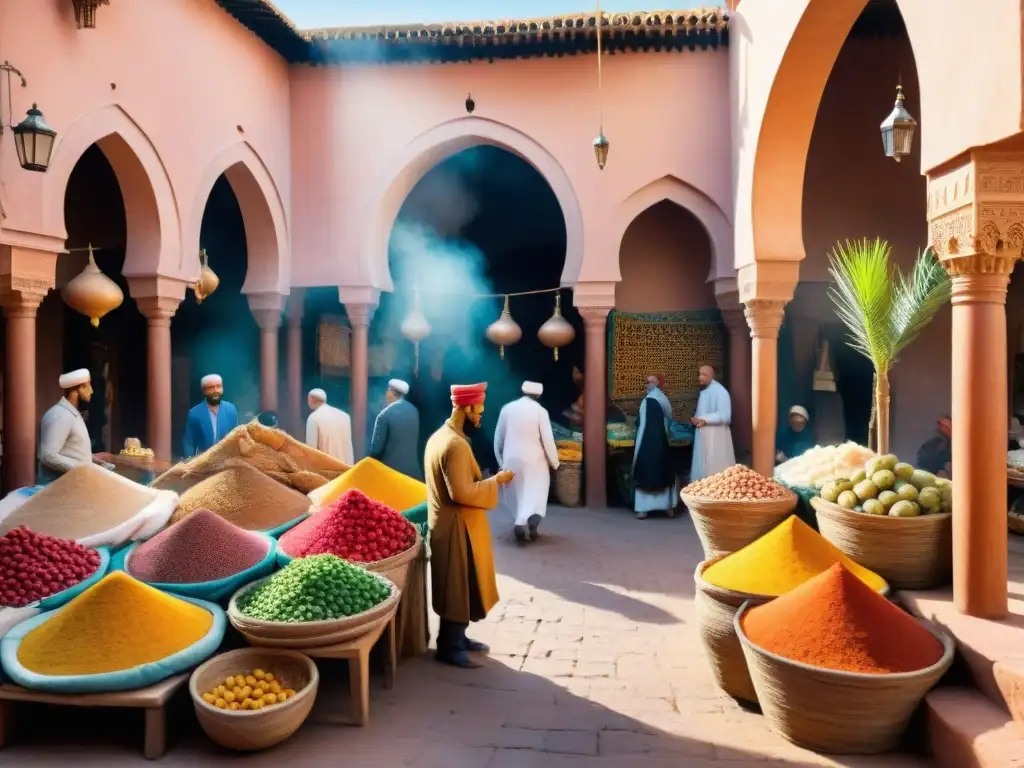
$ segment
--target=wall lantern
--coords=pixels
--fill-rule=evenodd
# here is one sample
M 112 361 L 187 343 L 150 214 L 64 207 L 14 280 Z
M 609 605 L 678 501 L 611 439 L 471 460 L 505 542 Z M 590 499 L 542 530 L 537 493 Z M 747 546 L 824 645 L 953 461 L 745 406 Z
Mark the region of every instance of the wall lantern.
M 45 121 L 42 113 L 34 103 L 25 119 L 15 126 L 12 122 L 9 126 L 14 137 L 15 145 L 20 164 L 23 169 L 38 172 L 45 172 L 49 165 L 57 134 Z M 6 72 L 7 78 L 8 104 L 10 104 L 12 74 L 20 79 L 22 88 L 26 86 L 26 80 L 20 71 L 5 60 L 0 66 L 0 76 Z M 0 113 L 0 137 L 2 137 L 5 127 L 3 118 Z M 13 122 L 13 113 L 9 117 Z
M 96 12 L 99 5 L 109 5 L 109 0 L 72 0 L 78 29 L 93 29 L 96 25 Z
M 473 114 L 476 105 L 470 93 L 465 100 L 465 108 L 468 114 Z
M 887 157 L 892 157 L 896 162 L 900 162 L 902 158 L 910 154 L 917 122 L 906 109 L 904 105 L 905 98 L 902 87 L 898 85 L 894 109 L 880 125 L 884 151 Z

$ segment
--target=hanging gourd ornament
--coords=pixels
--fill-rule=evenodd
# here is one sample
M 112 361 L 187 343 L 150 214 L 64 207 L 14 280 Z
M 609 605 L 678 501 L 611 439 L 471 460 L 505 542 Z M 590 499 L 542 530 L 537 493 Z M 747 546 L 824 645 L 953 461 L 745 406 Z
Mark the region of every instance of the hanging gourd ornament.
M 95 261 L 93 250 L 91 243 L 88 247 L 88 262 L 83 271 L 67 284 L 61 292 L 64 302 L 75 311 L 89 318 L 92 327 L 98 327 L 100 319 L 123 303 L 123 293 L 120 287 L 100 270 Z
M 401 332 L 405 338 L 414 344 L 414 375 L 418 378 L 419 368 L 420 343 L 430 335 L 431 327 L 421 311 L 418 290 L 414 295 L 413 307 L 409 314 L 403 321 L 400 327 Z
M 504 307 L 498 319 L 487 328 L 486 337 L 494 344 L 499 346 L 499 355 L 503 360 L 505 346 L 509 346 L 518 342 L 522 336 L 522 331 L 519 325 L 515 322 L 510 313 L 509 298 L 507 294 L 504 299 Z
M 553 349 L 554 360 L 559 361 L 559 348 L 566 346 L 575 338 L 575 331 L 570 323 L 564 319 L 561 313 L 560 304 L 561 295 L 559 290 L 556 294 L 554 314 L 541 326 L 538 332 L 538 337 L 542 344 Z
M 191 285 L 197 304 L 200 304 L 214 292 L 216 291 L 219 285 L 219 278 L 208 264 L 208 255 L 205 249 L 200 250 L 201 268 L 200 277 L 197 282 Z

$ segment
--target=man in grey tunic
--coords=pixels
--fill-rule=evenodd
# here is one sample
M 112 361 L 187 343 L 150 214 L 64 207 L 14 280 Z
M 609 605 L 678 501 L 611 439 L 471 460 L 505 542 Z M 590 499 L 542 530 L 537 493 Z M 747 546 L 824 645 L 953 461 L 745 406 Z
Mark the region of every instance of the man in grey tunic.
M 39 463 L 39 484 L 45 484 L 51 482 L 80 464 L 97 463 L 113 471 L 114 465 L 95 460 L 91 448 L 91 441 L 86 424 L 80 412 L 81 408 L 90 401 L 93 393 L 90 372 L 86 369 L 79 369 L 62 375 L 59 380 L 59 384 L 64 393 L 62 398 L 44 414 L 41 422 L 38 455 Z
M 387 405 L 376 417 L 369 452 L 369 456 L 400 472 L 416 479 L 424 479 L 418 456 L 419 434 L 419 413 L 417 407 L 405 400 L 409 390 L 409 384 L 399 379 L 390 379 L 386 395 Z

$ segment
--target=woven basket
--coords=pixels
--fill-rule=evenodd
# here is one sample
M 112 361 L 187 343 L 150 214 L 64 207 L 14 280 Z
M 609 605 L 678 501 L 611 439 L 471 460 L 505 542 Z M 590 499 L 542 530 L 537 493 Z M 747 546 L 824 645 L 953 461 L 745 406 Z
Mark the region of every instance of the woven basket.
M 568 507 L 575 507 L 580 506 L 582 499 L 582 462 L 561 462 L 555 473 L 555 496 L 559 504 Z
M 349 617 L 331 620 L 307 622 L 269 622 L 246 617 L 238 610 L 238 602 L 241 596 L 267 579 L 256 580 L 235 592 L 228 605 L 228 617 L 232 625 L 252 643 L 268 647 L 303 647 L 307 648 L 340 643 L 362 636 L 394 613 L 399 603 L 401 591 L 385 578 L 374 572 L 375 577 L 379 578 L 391 587 L 391 594 L 382 602 L 368 611 Z
M 681 499 L 689 510 L 702 545 L 706 559 L 711 560 L 737 551 L 776 527 L 795 509 L 798 501 L 797 495 L 788 490 L 786 498 L 776 500 L 743 502 L 737 501 L 720 501 L 696 498 L 681 492 Z
M 705 569 L 721 558 L 699 563 L 694 574 L 695 590 L 695 605 L 700 637 L 716 681 L 720 688 L 735 699 L 751 703 L 757 703 L 757 696 L 747 666 L 747 662 L 734 627 L 735 614 L 745 602 L 755 605 L 771 601 L 771 597 L 753 595 L 717 587 L 706 582 L 702 576 Z
M 741 618 L 752 605 L 744 604 L 736 614 L 734 624 L 762 710 L 772 729 L 793 743 L 818 752 L 834 754 L 876 754 L 894 749 L 899 743 L 913 713 L 925 695 L 940 679 L 952 663 L 955 645 L 951 638 L 924 622 L 920 622 L 939 639 L 945 650 L 938 663 L 921 670 L 907 673 L 876 675 L 828 670 L 785 659 L 755 646 L 742 632 Z
M 952 572 L 952 513 L 932 514 L 909 518 L 865 514 L 846 509 L 818 497 L 811 501 L 817 515 L 819 531 L 826 539 L 854 561 L 883 577 L 895 589 L 927 589 L 945 585 L 950 581 Z
M 294 734 L 307 718 L 315 701 L 319 680 L 318 669 L 311 659 L 299 653 L 284 650 L 245 648 L 214 656 L 193 672 L 189 682 L 189 689 L 198 721 L 204 731 L 214 742 L 226 748 L 243 751 L 252 751 L 266 749 L 284 741 Z M 284 688 L 296 690 L 296 696 L 285 701 L 259 710 L 225 710 L 216 708 L 202 699 L 202 694 L 212 689 L 226 678 L 256 668 L 272 672 Z
M 400 590 L 404 589 L 409 568 L 418 556 L 423 546 L 423 539 L 418 526 L 414 526 L 416 530 L 416 540 L 413 546 L 406 550 L 389 558 L 379 561 L 362 565 L 367 570 L 385 577 Z

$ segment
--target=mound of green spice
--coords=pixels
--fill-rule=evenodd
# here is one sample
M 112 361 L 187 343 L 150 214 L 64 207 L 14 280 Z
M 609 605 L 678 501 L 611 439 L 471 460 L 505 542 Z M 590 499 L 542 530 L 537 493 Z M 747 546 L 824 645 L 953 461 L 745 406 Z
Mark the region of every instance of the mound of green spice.
M 243 615 L 257 620 L 294 623 L 338 619 L 366 612 L 389 597 L 391 589 L 384 581 L 360 567 L 351 564 L 332 554 L 320 554 L 297 559 L 240 598 L 237 606 Z

